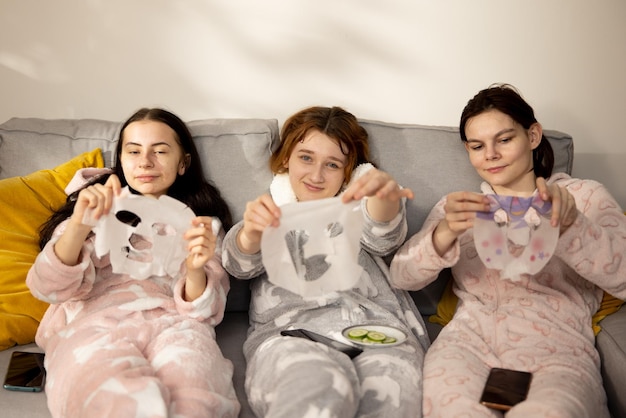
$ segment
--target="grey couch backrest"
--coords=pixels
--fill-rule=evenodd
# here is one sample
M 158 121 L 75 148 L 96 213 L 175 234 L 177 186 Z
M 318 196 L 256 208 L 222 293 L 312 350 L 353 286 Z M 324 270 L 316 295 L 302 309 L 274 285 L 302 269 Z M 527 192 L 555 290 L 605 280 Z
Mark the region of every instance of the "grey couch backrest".
M 209 119 L 187 122 L 201 156 L 205 175 L 221 190 L 231 209 L 236 220 L 241 219 L 246 201 L 267 190 L 272 177 L 268 164 L 268 158 L 278 143 L 278 122 L 274 119 Z M 62 119 L 50 120 L 34 118 L 14 118 L 0 125 L 0 179 L 24 175 L 43 168 L 52 168 L 81 153 L 97 148 L 102 149 L 106 166 L 114 165 L 114 153 L 121 126 L 120 122 L 86 119 Z
M 433 205 L 444 195 L 457 190 L 479 190 L 480 179 L 470 164 L 456 128 L 390 123 L 362 120 L 363 125 L 370 135 L 372 159 L 380 168 L 391 173 L 400 184 L 413 190 L 416 198 L 407 203 L 409 237 L 418 231 Z M 206 176 L 219 188 L 232 209 L 234 221 L 241 220 L 246 202 L 268 191 L 272 176 L 268 164 L 268 158 L 278 145 L 278 122 L 274 119 L 209 119 L 188 122 L 199 150 Z M 121 123 L 98 120 L 51 120 L 28 118 L 14 118 L 0 125 L 0 179 L 27 174 L 38 169 L 54 167 L 81 153 L 97 147 L 103 149 L 106 165 L 113 165 L 113 155 Z M 555 171 L 571 172 L 573 161 L 573 140 L 567 134 L 547 130 L 546 134 L 555 151 Z M 435 284 L 413 296 L 423 314 L 434 313 L 445 280 L 438 280 Z M 248 310 L 249 292 L 247 282 L 233 280 L 227 310 L 244 311 Z

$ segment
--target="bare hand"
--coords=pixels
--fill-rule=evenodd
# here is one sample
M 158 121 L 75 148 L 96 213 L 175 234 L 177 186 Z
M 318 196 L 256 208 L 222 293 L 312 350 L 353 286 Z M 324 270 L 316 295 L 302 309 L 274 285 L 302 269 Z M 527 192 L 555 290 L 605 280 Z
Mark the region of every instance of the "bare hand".
M 444 207 L 445 217 L 437 226 L 433 234 L 433 242 L 435 249 L 439 255 L 443 256 L 449 249 L 458 237 L 469 228 L 473 227 L 477 212 L 488 212 L 490 209 L 489 199 L 484 195 L 479 193 L 462 191 L 450 193 L 447 197 Z
M 109 213 L 112 206 L 114 197 L 119 196 L 121 189 L 121 184 L 119 179 L 115 174 L 111 174 L 104 184 L 96 183 L 81 190 L 79 193 L 74 209 L 71 221 L 84 226 L 83 219 L 87 210 L 91 210 L 91 216 L 96 220 Z
M 359 200 L 366 196 L 370 197 L 374 196 L 380 199 L 397 202 L 404 197 L 409 199 L 413 199 L 414 195 L 411 189 L 406 188 L 402 189 L 391 175 L 378 169 L 374 168 L 369 170 L 359 178 L 354 181 L 342 194 L 342 202 L 347 203 L 353 200 Z
M 207 262 L 214 256 L 216 247 L 217 238 L 213 233 L 211 225 L 212 218 L 208 216 L 195 217 L 192 221 L 192 227 L 185 232 L 184 239 L 189 242 L 187 247 L 189 254 L 186 260 L 188 270 L 195 270 L 202 269 Z
M 238 236 L 238 243 L 240 250 L 246 253 L 255 253 L 259 251 L 261 238 L 263 231 L 269 226 L 278 227 L 281 214 L 282 213 L 269 194 L 263 194 L 253 201 L 247 203 L 243 218 L 244 222 L 243 227 Z
M 476 212 L 488 212 L 490 209 L 489 199 L 483 194 L 471 192 L 455 192 L 448 195 L 444 208 L 446 221 L 450 230 L 458 236 L 465 231 L 473 226 L 474 220 L 476 217 Z
M 540 177 L 536 181 L 537 189 L 540 196 L 544 201 L 551 201 L 552 205 L 551 225 L 554 227 L 560 225 L 560 233 L 565 232 L 574 222 L 579 213 L 574 198 L 568 190 L 555 184 L 547 185 L 546 180 Z
M 112 206 L 114 197 L 119 195 L 121 191 L 121 185 L 117 175 L 111 174 L 104 185 L 99 183 L 91 185 L 81 190 L 78 195 L 73 211 L 66 228 L 62 235 L 54 245 L 54 250 L 57 256 L 66 265 L 73 266 L 77 264 L 82 247 L 86 238 L 92 230 L 92 225 L 82 223 L 87 211 L 91 210 L 91 216 L 96 220 L 109 213 Z

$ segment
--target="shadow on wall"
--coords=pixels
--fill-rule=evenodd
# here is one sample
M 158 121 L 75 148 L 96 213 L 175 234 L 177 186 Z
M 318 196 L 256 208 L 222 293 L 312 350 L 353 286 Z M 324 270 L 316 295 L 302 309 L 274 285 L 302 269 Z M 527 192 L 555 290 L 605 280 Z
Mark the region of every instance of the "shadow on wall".
M 122 120 L 135 107 L 146 105 L 170 106 L 186 119 L 254 115 L 258 117 L 279 117 L 286 107 L 291 112 L 322 96 L 327 101 L 344 102 L 369 90 L 373 101 L 390 88 L 384 84 L 384 75 L 415 72 L 419 54 L 406 54 L 406 48 L 414 42 L 415 6 L 390 4 L 382 8 L 375 3 L 367 3 L 341 2 L 323 8 L 316 2 L 203 2 L 137 1 L 118 4 L 95 0 L 80 2 L 66 0 L 63 4 L 37 3 L 36 14 L 32 2 L 18 2 L 4 5 L 0 21 L 0 75 L 5 83 L 28 94 L 29 99 L 16 97 L 13 112 L 33 107 L 33 100 L 48 114 L 44 117 L 91 117 Z M 394 22 L 394 31 L 379 31 L 381 20 Z M 111 109 L 118 109 L 121 113 L 111 116 Z M 372 84 L 371 79 L 379 79 L 381 83 Z M 71 4 L 72 14 L 66 11 Z

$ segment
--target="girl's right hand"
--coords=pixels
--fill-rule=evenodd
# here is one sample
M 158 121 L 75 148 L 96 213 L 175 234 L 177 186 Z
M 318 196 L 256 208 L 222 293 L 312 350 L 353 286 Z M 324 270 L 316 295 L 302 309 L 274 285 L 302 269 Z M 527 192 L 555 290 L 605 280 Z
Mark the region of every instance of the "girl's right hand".
M 77 265 L 83 244 L 86 238 L 92 230 L 92 225 L 84 224 L 83 220 L 88 209 L 93 211 L 91 215 L 94 219 L 98 219 L 102 216 L 109 213 L 112 206 L 114 196 L 118 196 L 121 191 L 121 185 L 117 175 L 111 174 L 104 185 L 97 183 L 83 189 L 79 192 L 73 213 L 64 232 L 59 239 L 54 245 L 54 251 L 61 262 L 69 266 Z
M 269 194 L 263 194 L 253 201 L 247 203 L 243 218 L 243 227 L 238 234 L 237 241 L 239 249 L 244 253 L 253 254 L 259 252 L 262 233 L 269 226 L 278 227 L 281 214 L 280 210 Z
M 453 192 L 447 196 L 446 202 L 444 206 L 445 216 L 438 225 L 435 230 L 433 236 L 433 243 L 438 254 L 442 256 L 448 251 L 456 239 L 464 232 L 473 226 L 477 212 L 488 212 L 490 209 L 489 199 L 483 194 L 472 192 Z
M 476 212 L 488 212 L 490 209 L 489 199 L 483 194 L 472 192 L 455 192 L 448 195 L 446 203 L 444 207 L 446 221 L 450 230 L 458 236 L 473 226 L 474 220 L 476 217 Z
M 97 220 L 104 215 L 108 214 L 112 206 L 114 197 L 119 195 L 121 191 L 121 184 L 119 179 L 115 174 L 111 174 L 104 184 L 96 183 L 81 190 L 78 195 L 71 220 L 76 225 L 88 226 L 91 230 L 91 226 L 83 223 L 85 214 L 89 209 L 92 219 Z

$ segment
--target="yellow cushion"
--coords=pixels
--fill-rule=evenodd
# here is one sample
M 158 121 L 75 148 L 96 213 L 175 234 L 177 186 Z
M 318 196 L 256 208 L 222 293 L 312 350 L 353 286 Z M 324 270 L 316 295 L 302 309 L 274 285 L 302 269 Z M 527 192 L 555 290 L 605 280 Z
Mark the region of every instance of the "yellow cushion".
M 448 283 L 437 306 L 437 313 L 429 317 L 429 322 L 439 324 L 444 326 L 453 318 L 457 305 L 458 299 L 452 290 L 452 284 L 453 280 L 451 279 Z M 604 318 L 620 309 L 620 308 L 625 302 L 605 292 L 600 307 L 592 318 L 592 326 L 596 336 L 601 330 L 599 323 Z
M 455 313 L 458 300 L 458 298 L 452 290 L 453 279 L 450 279 L 447 284 L 443 292 L 440 300 L 437 306 L 437 313 L 429 317 L 429 322 L 434 323 L 440 324 L 441 326 L 445 326 L 451 320 Z
M 53 211 L 64 203 L 66 198 L 64 189 L 77 170 L 84 167 L 104 167 L 101 149 L 95 149 L 78 156 L 50 170 L 41 170 L 22 177 L 14 177 L 0 180 L 0 351 L 15 345 L 33 342 L 37 327 L 48 305 L 34 298 L 25 284 L 26 274 L 39 252 L 39 228 L 51 215 Z
M 602 302 L 600 307 L 592 318 L 592 325 L 595 336 L 601 331 L 601 327 L 598 323 L 607 316 L 619 310 L 624 303 L 624 301 L 618 299 L 604 291 Z

